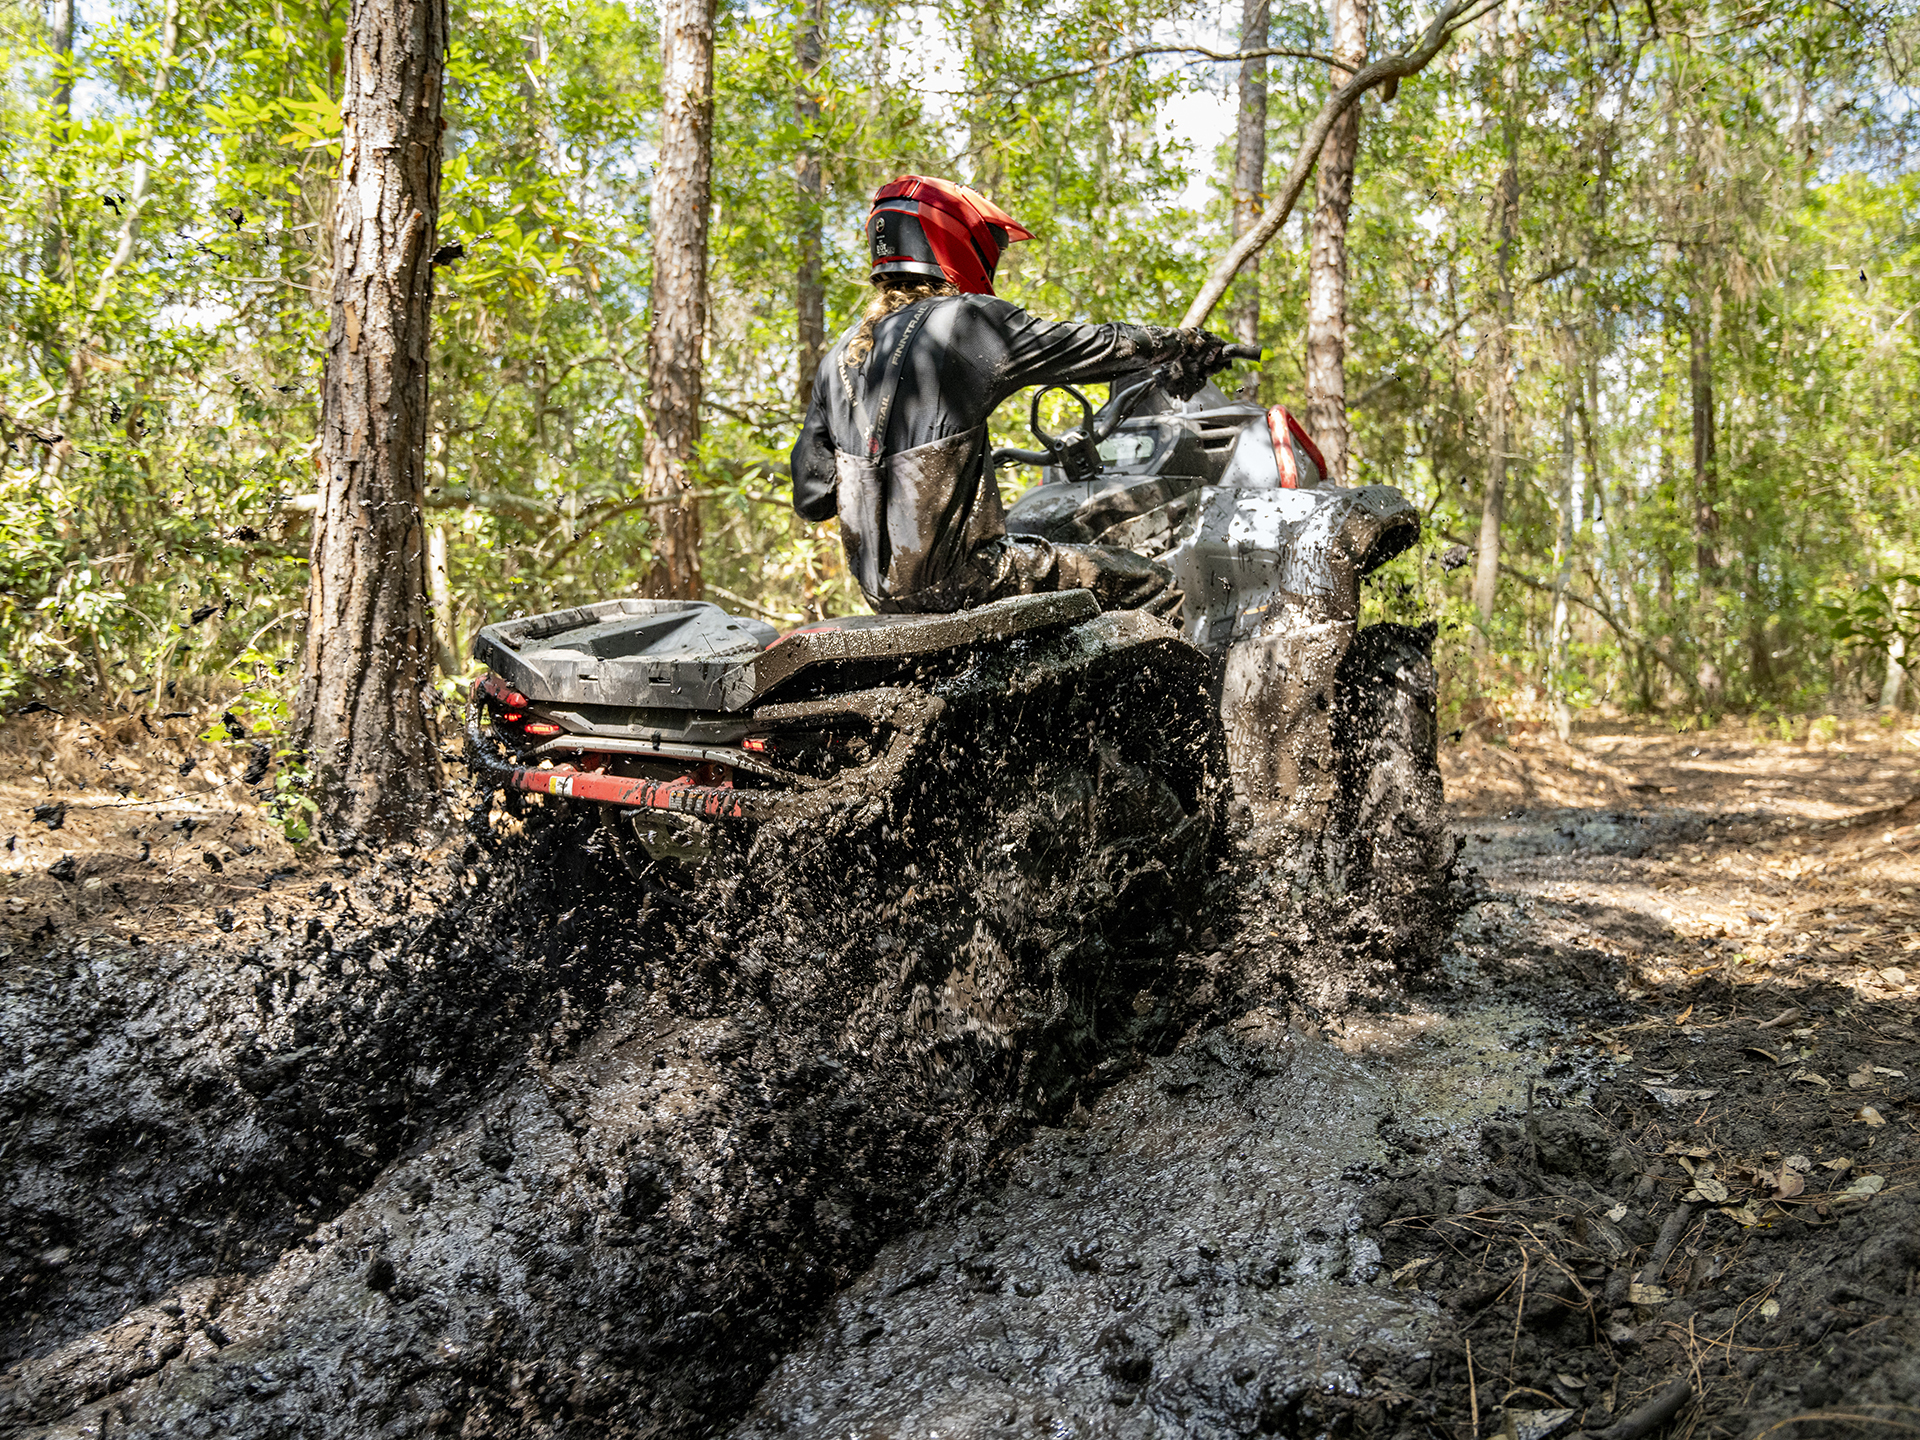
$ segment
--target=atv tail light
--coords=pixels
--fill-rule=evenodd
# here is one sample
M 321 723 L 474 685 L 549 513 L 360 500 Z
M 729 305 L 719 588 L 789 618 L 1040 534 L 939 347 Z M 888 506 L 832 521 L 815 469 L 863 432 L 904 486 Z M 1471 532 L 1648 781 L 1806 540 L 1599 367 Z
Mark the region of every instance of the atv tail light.
M 502 713 L 501 718 L 504 722 L 515 723 L 522 721 L 525 717 L 523 711 L 513 710 L 507 710 Z
M 529 703 L 528 699 L 520 692 L 509 690 L 501 697 L 505 705 L 512 708 L 524 710 Z
M 561 727 L 556 724 L 541 722 L 530 722 L 523 727 L 527 735 L 556 735 L 561 733 Z
M 741 745 L 744 750 L 756 753 L 767 753 L 771 747 L 769 739 L 763 738 L 748 738 L 741 741 Z

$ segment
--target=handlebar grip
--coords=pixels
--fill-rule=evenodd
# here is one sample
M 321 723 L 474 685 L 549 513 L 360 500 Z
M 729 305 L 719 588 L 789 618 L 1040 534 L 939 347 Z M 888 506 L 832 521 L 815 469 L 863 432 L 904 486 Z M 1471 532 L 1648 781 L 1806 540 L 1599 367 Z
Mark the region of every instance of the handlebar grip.
M 990 465 L 996 468 L 1001 465 L 1011 463 L 1045 466 L 1056 463 L 1055 457 L 1046 451 L 1031 451 L 1008 447 L 1001 447 L 992 451 L 990 457 Z
M 1225 358 L 1232 360 L 1241 360 L 1256 361 L 1261 358 L 1263 352 L 1260 346 L 1241 344 L 1234 344 L 1226 347 L 1222 352 Z

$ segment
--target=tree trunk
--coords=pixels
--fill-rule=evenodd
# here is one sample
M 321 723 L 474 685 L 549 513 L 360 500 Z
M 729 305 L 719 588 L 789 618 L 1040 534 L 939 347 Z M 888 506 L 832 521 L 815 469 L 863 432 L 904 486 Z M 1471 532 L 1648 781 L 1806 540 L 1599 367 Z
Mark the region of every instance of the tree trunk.
M 52 99 L 56 134 L 63 145 L 67 142 L 72 115 L 73 80 L 71 66 L 74 50 L 76 22 L 76 0 L 61 0 L 52 6 L 52 45 L 59 67 Z M 71 283 L 71 256 L 64 222 L 65 188 L 56 185 L 50 193 L 48 224 L 43 240 L 41 273 L 56 282 Z
M 968 155 L 973 187 L 992 199 L 1004 174 L 999 147 L 1001 114 L 989 95 L 976 95 L 968 113 Z M 968 16 L 968 35 L 971 54 L 971 73 L 975 84 L 984 84 L 998 72 L 1001 31 L 1000 0 L 975 0 Z M 1018 247 L 1011 247 L 1003 260 L 1012 260 L 1018 255 Z
M 1688 320 L 1695 539 L 1700 581 L 1703 587 L 1718 583 L 1721 567 L 1717 544 L 1719 491 L 1712 382 L 1711 333 L 1711 301 L 1703 283 L 1696 284 L 1690 297 Z
M 648 347 L 648 425 L 643 458 L 643 480 L 659 531 L 647 591 L 658 597 L 698 598 L 701 587 L 699 548 L 700 525 L 695 486 L 702 392 L 702 361 L 707 315 L 707 261 L 711 184 L 715 21 L 714 0 L 669 0 L 663 11 L 664 48 L 662 125 L 653 199 L 654 240 L 651 326 Z
M 1337 119 L 1321 149 L 1316 176 L 1316 204 L 1311 224 L 1307 353 L 1307 428 L 1313 433 L 1326 460 L 1332 483 L 1346 484 L 1349 442 L 1344 367 L 1347 331 L 1347 233 L 1360 128 L 1360 108 L 1356 105 Z M 1347 63 L 1329 70 L 1333 90 L 1347 84 L 1366 59 L 1369 0 L 1330 0 L 1333 56 Z
M 1255 226 L 1265 206 L 1265 190 L 1268 60 L 1263 56 L 1242 61 L 1239 82 L 1239 102 L 1232 198 L 1233 235 L 1237 239 Z M 1258 261 L 1248 265 L 1235 282 L 1236 301 L 1229 321 L 1236 341 L 1258 345 L 1261 301 Z M 1270 44 L 1269 0 L 1243 0 L 1242 50 L 1264 49 Z
M 424 523 L 432 275 L 441 170 L 442 87 L 448 32 L 447 0 L 353 0 L 347 25 L 341 180 L 333 217 L 334 257 L 322 398 L 319 505 L 315 518 L 298 734 L 311 764 L 322 828 L 340 840 L 399 838 L 427 817 L 441 782 L 427 704 L 434 655 L 428 617 Z
M 809 403 L 816 374 L 827 349 L 822 241 L 823 169 L 816 132 L 821 118 L 821 105 L 813 86 L 824 60 L 825 30 L 825 0 L 806 0 L 795 34 L 795 51 L 802 83 L 795 103 L 797 121 L 806 139 L 796 166 L 800 210 L 796 283 L 798 404 L 803 411 Z
M 1497 601 L 1500 543 L 1510 443 L 1511 365 L 1511 332 L 1515 303 L 1512 279 L 1513 252 L 1517 236 L 1520 192 L 1517 168 L 1518 144 L 1518 36 L 1509 43 L 1500 28 L 1501 11 L 1495 10 L 1494 40 L 1502 71 L 1502 105 L 1506 163 L 1496 195 L 1498 238 L 1497 254 L 1497 324 L 1489 350 L 1489 467 L 1480 528 L 1473 598 L 1482 623 L 1483 640 Z
M 1558 519 L 1547 681 L 1556 730 L 1562 740 L 1569 739 L 1571 716 L 1565 693 L 1565 678 L 1570 610 L 1569 594 L 1571 587 L 1574 558 L 1576 498 L 1576 455 L 1574 435 L 1575 397 L 1578 389 L 1571 343 L 1567 345 L 1561 427 L 1557 502 Z

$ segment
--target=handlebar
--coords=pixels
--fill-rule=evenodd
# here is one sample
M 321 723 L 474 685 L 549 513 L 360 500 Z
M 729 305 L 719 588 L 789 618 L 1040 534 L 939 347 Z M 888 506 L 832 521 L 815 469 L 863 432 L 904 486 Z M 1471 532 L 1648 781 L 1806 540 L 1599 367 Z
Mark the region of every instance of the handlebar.
M 1089 479 L 1099 470 L 1098 444 L 1108 438 L 1131 414 L 1142 398 L 1167 380 L 1168 366 L 1155 367 L 1142 379 L 1111 395 L 1106 405 L 1096 412 L 1082 392 L 1070 385 L 1046 385 L 1035 392 L 1030 407 L 1029 427 L 1045 448 L 1039 451 L 1002 447 L 991 452 L 990 463 L 994 468 L 1007 463 L 1055 466 L 1065 471 L 1069 479 Z M 1040 421 L 1040 401 L 1049 393 L 1058 388 L 1078 402 L 1082 412 L 1081 426 L 1055 439 L 1042 429 Z M 1232 360 L 1258 361 L 1264 353 L 1259 345 L 1233 344 L 1221 348 L 1219 370 Z

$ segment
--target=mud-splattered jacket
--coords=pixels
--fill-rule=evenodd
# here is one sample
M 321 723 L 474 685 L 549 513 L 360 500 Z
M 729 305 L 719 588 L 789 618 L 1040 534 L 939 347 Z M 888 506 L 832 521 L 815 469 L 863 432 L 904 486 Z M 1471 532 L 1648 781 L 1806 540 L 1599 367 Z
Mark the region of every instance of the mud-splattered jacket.
M 794 508 L 815 522 L 839 514 L 851 567 L 869 601 L 876 604 L 936 590 L 973 547 L 1006 533 L 997 491 L 986 482 L 987 418 L 1006 397 L 1032 384 L 1103 381 L 1182 354 L 1182 332 L 1161 327 L 1048 322 L 996 297 L 965 295 L 921 302 L 880 319 L 873 328 L 873 349 L 861 367 L 843 364 L 851 330 L 829 352 L 818 373 L 806 422 L 790 458 Z M 890 399 L 879 392 L 890 358 L 899 355 L 899 375 Z

